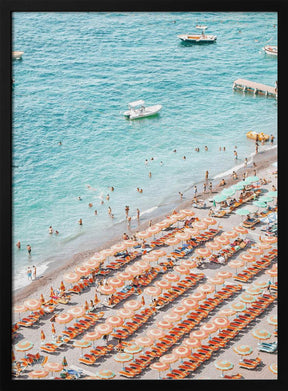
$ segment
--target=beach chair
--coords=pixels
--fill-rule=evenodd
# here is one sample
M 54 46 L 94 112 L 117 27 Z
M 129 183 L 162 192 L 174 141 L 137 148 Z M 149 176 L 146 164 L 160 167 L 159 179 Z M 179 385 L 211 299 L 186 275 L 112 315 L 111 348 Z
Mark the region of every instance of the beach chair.
M 239 372 L 238 374 L 232 375 L 224 375 L 224 377 L 222 378 L 226 379 L 235 380 L 242 379 L 243 377 Z
M 246 359 L 244 358 L 241 362 L 240 360 L 239 366 L 246 369 L 254 369 L 262 362 L 260 358 L 258 357 L 255 359 Z

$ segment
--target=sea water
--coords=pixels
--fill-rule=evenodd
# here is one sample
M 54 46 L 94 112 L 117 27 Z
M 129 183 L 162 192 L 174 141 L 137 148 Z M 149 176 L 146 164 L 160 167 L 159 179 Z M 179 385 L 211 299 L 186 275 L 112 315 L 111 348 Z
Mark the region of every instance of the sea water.
M 181 191 L 187 199 L 190 189 L 196 183 L 201 184 L 208 169 L 211 178 L 219 177 L 225 172 L 240 164 L 255 151 L 254 142 L 245 136 L 248 131 L 259 131 L 277 136 L 277 103 L 276 99 L 234 92 L 232 88 L 233 81 L 242 78 L 274 86 L 277 79 L 277 58 L 266 56 L 262 49 L 266 43 L 277 44 L 277 14 L 262 12 L 209 12 L 205 13 L 181 12 L 106 13 L 88 12 L 67 13 L 63 12 L 13 13 L 13 50 L 24 51 L 23 60 L 13 61 L 13 97 L 12 148 L 13 170 L 12 184 L 13 204 L 12 225 L 14 290 L 28 283 L 25 273 L 28 266 L 37 265 L 40 275 L 51 262 L 61 263 L 74 253 L 94 248 L 118 232 L 116 227 L 125 220 L 125 206 L 129 205 L 133 225 L 138 207 L 143 219 L 149 219 L 172 206 Z M 129 102 L 143 98 L 147 105 L 161 104 L 163 108 L 158 116 L 132 121 L 125 119 L 123 115 Z M 196 23 L 208 25 L 207 33 L 217 35 L 217 43 L 205 45 L 184 45 L 176 35 L 195 32 Z M 26 244 L 32 247 L 32 257 L 27 257 Z M 49 236 L 49 225 L 60 232 Z M 236 145 L 239 159 L 235 162 L 233 152 Z M 19 239 L 22 245 L 19 251 L 15 245 Z M 108 215 L 108 206 L 112 209 L 113 219 Z M 136 188 L 143 188 L 143 194 L 138 193 Z M 77 223 L 81 217 L 83 221 L 82 227 Z

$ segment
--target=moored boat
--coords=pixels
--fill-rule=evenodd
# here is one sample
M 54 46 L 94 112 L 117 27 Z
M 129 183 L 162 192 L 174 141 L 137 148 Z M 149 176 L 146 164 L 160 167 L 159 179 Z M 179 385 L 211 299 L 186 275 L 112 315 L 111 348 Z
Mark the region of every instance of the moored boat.
M 22 55 L 25 53 L 22 51 L 12 51 L 12 59 L 22 59 Z
M 201 44 L 202 43 L 212 43 L 216 42 L 217 38 L 217 36 L 215 35 L 209 35 L 205 34 L 205 29 L 206 31 L 207 27 L 208 26 L 196 25 L 196 28 L 202 30 L 202 33 L 200 34 L 186 34 L 178 35 L 178 39 L 179 38 L 184 42 L 197 43 Z
M 264 50 L 266 54 L 274 56 L 278 56 L 278 46 L 276 45 L 267 45 L 265 46 L 264 46 L 263 50 Z
M 148 117 L 158 114 L 162 107 L 162 105 L 157 105 L 146 107 L 145 106 L 145 101 L 143 100 L 137 100 L 139 101 L 135 101 L 128 104 L 129 110 L 126 111 L 122 114 L 127 118 L 132 120 L 141 118 Z

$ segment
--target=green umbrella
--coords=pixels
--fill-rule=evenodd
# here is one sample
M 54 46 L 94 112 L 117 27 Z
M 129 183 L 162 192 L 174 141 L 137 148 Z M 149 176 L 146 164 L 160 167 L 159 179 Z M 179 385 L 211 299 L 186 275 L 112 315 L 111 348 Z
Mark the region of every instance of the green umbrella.
M 266 203 L 265 202 L 260 200 L 261 201 L 257 200 L 259 201 L 254 201 L 253 204 L 254 205 L 258 207 L 263 208 L 267 207 Z
M 252 213 L 247 209 L 241 208 L 243 209 L 239 209 L 235 211 L 236 214 L 244 216 L 245 215 L 249 215 L 247 214 Z
M 263 196 L 259 198 L 259 201 L 266 202 L 272 202 L 273 200 L 273 198 L 271 197 L 265 196 Z
M 225 200 L 226 200 L 227 196 L 224 195 L 220 193 L 221 194 L 218 194 L 212 199 L 216 202 L 221 202 Z
M 245 182 L 250 183 L 259 181 L 259 177 L 257 176 L 250 176 L 246 178 L 245 181 Z
M 238 190 L 242 190 L 244 188 L 245 184 L 243 182 L 239 182 L 231 186 L 232 189 Z
M 231 188 L 225 188 L 227 189 L 222 189 L 224 190 L 220 193 L 226 196 L 227 197 L 229 197 L 235 194 L 235 189 Z
M 278 193 L 277 191 L 270 191 L 266 193 L 265 196 L 266 197 L 277 197 Z

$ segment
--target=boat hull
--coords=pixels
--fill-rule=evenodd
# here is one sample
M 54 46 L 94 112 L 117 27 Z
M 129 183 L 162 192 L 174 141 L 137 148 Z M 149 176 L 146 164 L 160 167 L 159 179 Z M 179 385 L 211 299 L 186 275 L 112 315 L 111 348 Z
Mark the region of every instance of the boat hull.
M 13 51 L 12 54 L 12 58 L 13 60 L 22 59 L 22 55 L 25 53 L 21 51 Z
M 133 110 L 129 110 L 123 113 L 123 115 L 129 119 L 133 120 L 138 119 L 154 116 L 154 115 L 158 114 L 162 107 L 162 105 L 156 105 L 154 106 L 146 107 L 144 111 L 140 109 Z
M 204 44 L 215 43 L 217 39 L 217 37 L 213 35 L 204 36 L 198 35 L 179 35 L 178 37 L 182 42 L 187 43 L 200 44 Z
M 278 56 L 278 50 L 277 46 L 266 46 L 262 49 L 264 49 L 265 53 L 271 56 L 275 56 L 274 57 Z

